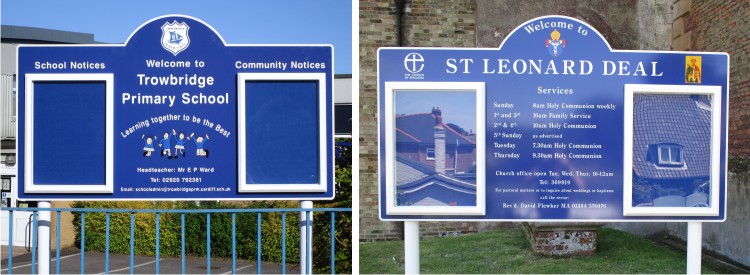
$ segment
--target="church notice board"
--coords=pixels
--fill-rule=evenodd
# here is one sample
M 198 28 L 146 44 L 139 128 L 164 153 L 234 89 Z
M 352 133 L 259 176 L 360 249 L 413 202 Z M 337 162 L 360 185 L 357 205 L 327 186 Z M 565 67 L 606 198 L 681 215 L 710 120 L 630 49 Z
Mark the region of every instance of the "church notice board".
M 565 16 L 545 16 L 523 23 L 510 33 L 498 49 L 480 48 L 382 48 L 378 51 L 379 147 L 380 218 L 386 220 L 609 221 L 724 221 L 726 216 L 727 127 L 729 60 L 727 53 L 639 51 L 612 50 L 600 33 L 582 21 Z
M 333 50 L 332 45 L 228 45 L 212 27 L 196 18 L 179 15 L 167 15 L 150 20 L 136 29 L 123 45 L 23 45 L 18 48 L 18 98 L 19 200 L 317 200 L 334 198 L 332 112 Z

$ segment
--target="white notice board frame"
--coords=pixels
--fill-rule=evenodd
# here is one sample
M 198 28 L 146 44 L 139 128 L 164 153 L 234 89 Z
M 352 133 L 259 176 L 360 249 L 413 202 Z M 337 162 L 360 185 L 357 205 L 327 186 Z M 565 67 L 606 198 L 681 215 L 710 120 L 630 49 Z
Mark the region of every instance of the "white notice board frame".
M 679 85 L 626 84 L 624 88 L 624 137 L 623 210 L 623 216 L 718 216 L 720 207 L 720 186 L 719 182 L 720 176 L 721 126 L 721 107 L 722 99 L 721 86 Z M 712 95 L 711 114 L 711 133 L 710 156 L 711 160 L 710 175 L 710 186 L 709 207 L 633 207 L 633 176 L 631 172 L 633 168 L 633 150 L 634 102 L 633 98 L 635 94 L 701 95 Z
M 289 193 L 306 192 L 310 193 L 317 192 L 327 192 L 327 186 L 328 172 L 327 168 L 326 137 L 327 122 L 326 117 L 326 96 L 327 86 L 325 73 L 238 73 L 237 78 L 237 92 L 238 110 L 237 114 L 238 130 L 238 175 L 237 190 L 241 193 L 257 193 L 274 192 Z M 245 97 L 246 97 L 245 82 L 255 80 L 297 81 L 302 80 L 313 80 L 318 82 L 318 159 L 318 183 L 302 184 L 247 184 L 247 164 L 246 159 L 247 153 L 246 134 L 247 134 Z
M 385 102 L 380 103 L 380 108 L 385 108 L 386 118 L 380 118 L 385 120 L 385 140 L 381 140 L 385 145 L 385 167 L 379 167 L 386 170 L 386 197 L 385 205 L 387 214 L 392 215 L 464 215 L 469 216 L 486 215 L 486 156 L 485 151 L 486 143 L 485 139 L 486 103 L 486 88 L 484 82 L 385 82 Z M 404 90 L 445 92 L 466 91 L 475 92 L 476 102 L 476 157 L 476 206 L 396 206 L 396 142 L 395 138 L 396 132 L 395 120 L 396 116 L 395 109 L 395 92 Z
M 49 193 L 54 194 L 58 193 L 67 194 L 73 193 L 98 194 L 113 194 L 114 176 L 114 93 L 114 74 L 25 74 L 25 118 L 26 116 L 25 134 L 27 140 L 23 149 L 26 157 L 24 161 L 24 187 L 26 193 Z M 34 165 L 34 144 L 33 140 L 34 134 L 34 84 L 38 82 L 84 82 L 88 81 L 99 82 L 104 82 L 106 91 L 105 122 L 105 148 L 107 148 L 105 155 L 105 181 L 103 185 L 69 184 L 36 184 L 33 177 Z

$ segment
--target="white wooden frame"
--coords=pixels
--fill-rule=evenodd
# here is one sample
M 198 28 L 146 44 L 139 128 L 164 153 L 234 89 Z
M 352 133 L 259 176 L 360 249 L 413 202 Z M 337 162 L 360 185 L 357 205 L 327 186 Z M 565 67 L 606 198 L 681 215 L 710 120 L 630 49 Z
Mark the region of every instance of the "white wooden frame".
M 485 215 L 486 209 L 486 183 L 485 176 L 486 162 L 485 149 L 486 145 L 485 138 L 485 104 L 486 98 L 485 83 L 481 82 L 385 82 L 385 102 L 381 106 L 385 111 L 385 127 L 385 140 L 381 140 L 385 145 L 385 161 L 385 166 L 379 169 L 385 169 L 386 178 L 385 199 L 386 214 L 391 215 Z M 456 92 L 462 91 L 475 93 L 476 101 L 476 145 L 476 206 L 396 206 L 396 194 L 395 165 L 396 159 L 395 120 L 396 116 L 395 109 L 395 91 L 415 91 Z
M 237 84 L 238 90 L 237 94 L 238 108 L 237 116 L 238 126 L 238 178 L 237 189 L 239 193 L 268 192 L 297 193 L 300 192 L 327 192 L 327 156 L 326 131 L 327 127 L 326 114 L 326 77 L 325 73 L 239 73 L 237 77 Z M 318 183 L 312 184 L 266 184 L 262 183 L 256 184 L 247 184 L 247 167 L 246 158 L 247 154 L 246 133 L 246 126 L 245 85 L 247 81 L 254 81 L 257 80 L 269 80 L 286 81 L 313 80 L 318 82 L 318 149 L 318 154 L 319 158 L 318 162 Z
M 624 216 L 718 216 L 720 205 L 720 167 L 721 161 L 720 157 L 721 147 L 721 112 L 722 99 L 721 86 L 681 85 L 663 85 L 625 84 L 624 113 L 624 137 L 623 210 Z M 681 95 L 708 95 L 712 96 L 711 113 L 711 142 L 705 146 L 710 146 L 710 157 L 711 161 L 710 174 L 710 186 L 709 207 L 636 207 L 632 205 L 633 199 L 633 179 L 632 175 L 633 165 L 633 152 L 634 102 L 633 98 L 635 94 L 658 94 Z
M 25 74 L 25 133 L 26 141 L 23 149 L 25 153 L 24 170 L 24 188 L 26 193 L 109 193 L 113 193 L 114 188 L 113 169 L 114 151 L 113 146 L 114 136 L 114 78 L 113 74 Z M 39 185 L 35 184 L 33 175 L 34 167 L 34 107 L 34 84 L 40 82 L 73 82 L 71 83 L 91 81 L 98 82 L 104 82 L 106 91 L 105 130 L 105 181 L 103 185 L 74 184 L 49 184 Z

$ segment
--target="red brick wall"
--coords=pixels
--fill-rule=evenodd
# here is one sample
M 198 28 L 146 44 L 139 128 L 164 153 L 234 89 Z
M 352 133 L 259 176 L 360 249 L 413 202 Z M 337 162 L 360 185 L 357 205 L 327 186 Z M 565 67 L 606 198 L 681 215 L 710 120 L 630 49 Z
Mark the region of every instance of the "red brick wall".
M 473 148 L 461 147 L 458 151 L 458 165 L 457 172 L 466 172 L 471 169 L 476 160 L 476 150 Z
M 398 153 L 399 151 L 398 156 L 416 162 L 421 162 L 422 158 L 424 157 L 420 156 L 423 154 L 420 149 L 420 146 L 417 144 L 397 144 L 396 152 L 397 151 Z
M 750 178 L 749 171 L 742 160 L 750 155 L 750 0 L 734 0 L 730 1 L 710 0 L 675 0 L 673 6 L 673 38 L 672 49 L 677 50 L 727 52 L 730 57 L 729 110 L 729 159 L 741 160 L 737 162 L 729 161 L 729 178 L 727 182 L 728 193 L 727 204 L 727 218 L 725 222 L 712 224 L 703 228 L 703 247 L 750 267 L 750 249 L 747 245 L 749 238 L 747 232 L 750 209 L 747 202 Z M 685 228 L 668 222 L 665 227 L 673 234 L 683 239 L 686 235 Z M 708 68 L 703 67 L 704 75 Z
M 673 26 L 673 49 L 680 50 L 726 52 L 730 55 L 729 113 L 729 153 L 731 157 L 750 157 L 750 101 L 750 39 L 750 0 L 721 1 L 717 0 L 679 0 L 674 3 L 675 20 Z
M 421 163 L 434 168 L 435 167 L 435 163 L 434 159 L 427 159 L 427 155 L 426 150 L 429 148 L 434 148 L 434 146 L 411 144 L 398 144 L 397 149 L 399 157 L 405 158 L 412 161 Z M 475 150 L 474 148 L 460 147 L 458 151 L 459 158 L 458 163 L 457 172 L 467 172 L 472 166 L 476 159 Z M 446 169 L 452 170 L 455 163 L 455 146 L 446 146 Z

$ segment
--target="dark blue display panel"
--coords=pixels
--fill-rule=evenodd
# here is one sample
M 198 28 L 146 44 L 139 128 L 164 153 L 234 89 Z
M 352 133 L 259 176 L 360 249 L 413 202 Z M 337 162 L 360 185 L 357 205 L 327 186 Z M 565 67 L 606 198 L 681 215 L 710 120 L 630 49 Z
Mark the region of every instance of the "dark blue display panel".
M 185 16 L 164 16 L 149 21 L 133 32 L 124 45 L 23 45 L 18 48 L 19 131 L 18 147 L 28 149 L 19 154 L 19 200 L 233 200 L 320 200 L 333 198 L 333 126 L 332 119 L 333 47 L 328 45 L 227 45 L 214 29 L 198 19 Z M 273 75 L 277 78 L 239 84 L 238 80 L 243 74 Z M 254 189 L 251 185 L 288 184 L 286 190 Z M 240 139 L 249 149 L 239 154 Z M 248 181 L 240 180 L 241 171 L 251 176 Z M 101 185 L 104 181 L 103 188 L 84 188 L 88 184 Z M 299 75 L 316 75 L 315 79 L 300 79 Z M 106 85 L 106 97 L 101 93 L 101 82 Z M 240 117 L 239 109 L 252 111 Z M 306 184 L 316 188 L 305 189 Z
M 613 50 L 599 33 L 584 22 L 564 16 L 547 16 L 528 21 L 509 34 L 499 49 L 381 48 L 378 53 L 380 217 L 386 220 L 536 220 L 597 221 L 680 220 L 721 221 L 725 219 L 728 91 L 728 55 L 724 53 L 624 51 Z M 392 147 L 406 146 L 397 130 L 394 138 L 386 135 L 386 123 L 402 114 L 386 112 L 396 104 L 388 99 L 386 86 L 407 83 L 412 85 L 442 83 L 453 85 L 470 82 L 484 83 L 486 90 L 486 129 L 486 182 L 476 182 L 486 186 L 486 215 L 457 215 L 447 211 L 433 215 L 418 214 L 430 211 L 397 211 L 401 205 L 386 203 L 398 179 L 389 177 L 387 172 L 409 165 L 413 169 L 429 169 L 429 162 L 403 162 L 399 151 L 387 150 L 383 140 L 396 140 Z M 642 119 L 633 120 L 634 111 L 640 103 L 632 105 L 633 93 L 656 94 L 657 106 L 676 106 L 674 116 L 690 117 L 701 122 L 679 121 L 701 133 L 700 138 L 685 137 L 684 131 L 674 128 L 643 125 Z M 634 128 L 646 127 L 648 133 L 665 132 L 658 141 L 641 138 L 643 129 L 633 138 Z M 433 138 L 416 138 L 409 146 L 428 146 Z M 414 195 L 434 202 L 439 196 L 424 191 Z M 463 175 L 447 171 L 438 173 L 451 180 L 459 180 Z M 631 103 L 626 102 L 626 85 L 642 85 L 630 90 Z M 654 120 L 669 121 L 667 115 L 648 115 Z M 682 200 L 682 204 L 661 202 Z M 635 111 L 637 116 L 643 117 L 643 112 Z M 443 111 L 443 118 L 452 115 Z M 422 210 L 433 206 L 423 205 Z
M 35 82 L 34 87 L 34 134 L 33 139 L 35 143 L 34 154 L 34 177 L 36 184 L 64 184 L 103 185 L 105 181 L 105 154 L 106 92 L 104 83 L 88 82 Z
M 246 86 L 246 117 L 247 125 L 253 125 L 247 129 L 246 143 L 247 147 L 247 184 L 273 184 L 296 183 L 309 184 L 318 183 L 319 172 L 318 135 L 318 116 L 317 112 L 318 104 L 318 83 L 314 81 L 247 81 Z

